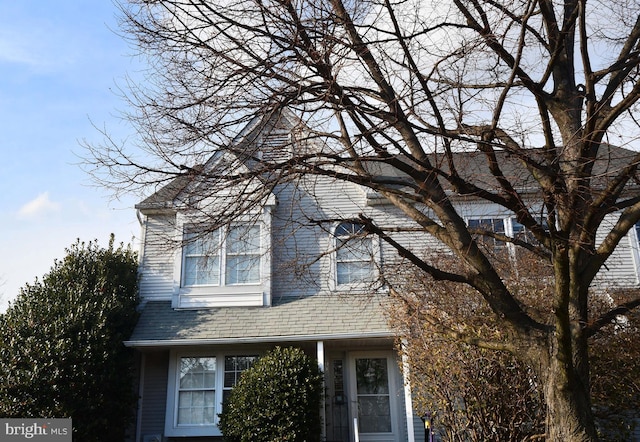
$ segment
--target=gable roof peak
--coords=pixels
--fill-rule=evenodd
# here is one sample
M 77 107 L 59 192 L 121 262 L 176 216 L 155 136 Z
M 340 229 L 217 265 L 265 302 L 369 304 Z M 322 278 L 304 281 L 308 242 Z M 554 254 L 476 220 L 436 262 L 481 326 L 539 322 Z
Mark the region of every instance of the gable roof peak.
M 258 162 L 282 162 L 292 157 L 294 149 L 299 152 L 304 144 L 308 148 L 309 143 L 304 141 L 305 133 L 309 132 L 307 126 L 290 109 L 284 108 L 270 111 L 254 116 L 233 139 L 225 149 L 214 152 L 205 164 L 193 166 L 183 165 L 179 166 L 181 172 L 154 193 L 136 205 L 137 210 L 160 210 L 175 209 L 179 201 L 196 187 L 208 181 L 200 179 L 204 173 L 211 171 L 223 161 L 225 157 L 243 167 L 250 167 Z

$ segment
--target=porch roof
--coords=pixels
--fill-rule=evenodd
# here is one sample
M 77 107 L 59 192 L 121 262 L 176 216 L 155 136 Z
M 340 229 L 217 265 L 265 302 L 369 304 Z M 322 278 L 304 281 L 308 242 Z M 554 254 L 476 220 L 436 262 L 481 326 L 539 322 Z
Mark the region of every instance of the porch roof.
M 180 310 L 171 308 L 171 301 L 150 301 L 144 305 L 137 325 L 131 337 L 125 344 L 131 347 L 157 347 L 233 343 L 326 340 L 363 338 L 389 338 L 394 336 L 387 323 L 384 305 L 388 301 L 388 297 L 353 295 L 346 296 L 334 295 L 315 295 L 310 297 L 282 299 L 268 307 L 229 307 Z

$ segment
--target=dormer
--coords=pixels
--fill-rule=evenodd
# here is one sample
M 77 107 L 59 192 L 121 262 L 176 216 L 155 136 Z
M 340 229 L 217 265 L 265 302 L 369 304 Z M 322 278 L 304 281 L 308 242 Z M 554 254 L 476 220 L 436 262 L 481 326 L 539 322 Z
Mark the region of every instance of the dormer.
M 275 205 L 275 198 L 270 198 L 259 210 L 239 216 L 231 222 L 220 225 L 209 224 L 210 220 L 197 211 L 178 212 L 176 220 L 176 240 L 181 246 L 175 253 L 173 261 L 173 293 L 172 304 L 174 308 L 226 307 L 233 306 L 269 306 L 271 302 L 271 226 L 272 210 Z
M 171 299 L 173 307 L 179 309 L 238 306 L 269 306 L 271 302 L 271 258 L 272 212 L 277 200 L 267 187 L 264 178 L 259 172 L 255 176 L 237 180 L 237 184 L 229 183 L 224 173 L 250 176 L 256 153 L 264 149 L 273 158 L 291 151 L 292 138 L 285 135 L 296 129 L 292 117 L 272 116 L 252 122 L 232 142 L 228 150 L 216 153 L 202 166 L 182 167 L 183 173 L 136 206 L 145 218 L 145 248 L 142 265 L 145 266 L 141 283 L 141 294 L 149 299 Z

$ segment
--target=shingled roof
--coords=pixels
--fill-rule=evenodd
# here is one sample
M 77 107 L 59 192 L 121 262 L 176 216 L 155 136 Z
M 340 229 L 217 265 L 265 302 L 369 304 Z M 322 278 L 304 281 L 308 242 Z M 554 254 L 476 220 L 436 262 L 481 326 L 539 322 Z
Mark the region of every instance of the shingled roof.
M 387 297 L 373 296 L 364 296 L 317 295 L 308 297 L 281 300 L 269 307 L 232 307 L 185 310 L 173 309 L 169 301 L 149 301 L 144 307 L 134 332 L 125 345 L 133 347 L 187 345 L 222 343 L 295 341 L 310 340 L 325 340 L 351 338 L 391 338 L 393 334 L 386 321 L 384 303 L 389 301 Z
M 279 161 L 291 153 L 294 141 L 294 132 L 302 130 L 307 126 L 287 108 L 278 112 L 254 117 L 230 143 L 229 152 L 234 152 L 238 155 L 244 154 L 252 158 L 259 158 L 263 161 Z M 487 190 L 499 188 L 498 182 L 489 167 L 486 154 L 478 150 L 453 152 L 453 161 L 460 178 Z M 636 159 L 638 152 L 606 144 L 602 144 L 592 170 L 592 183 L 596 188 L 605 186 L 608 181 Z M 139 209 L 163 209 L 172 207 L 174 201 L 197 177 L 199 173 L 214 164 L 218 155 L 214 154 L 207 164 L 185 169 L 185 174 L 178 176 L 153 194 L 135 206 Z M 534 178 L 517 155 L 506 150 L 496 149 L 494 152 L 503 175 L 519 191 L 537 191 L 539 187 Z M 360 159 L 370 173 L 380 178 L 393 178 L 400 185 L 407 181 L 412 181 L 409 177 L 380 158 L 372 157 Z M 432 153 L 427 156 L 432 165 L 446 173 L 450 172 L 447 157 L 441 153 Z M 543 149 L 532 148 L 525 151 L 530 160 L 544 165 L 548 160 L 543 157 Z M 451 189 L 451 184 L 442 178 L 441 183 L 445 189 Z
M 486 153 L 476 150 L 475 151 L 455 152 L 452 157 L 458 176 L 480 188 L 491 190 L 499 188 L 499 184 L 494 174 L 490 169 Z M 638 152 L 610 145 L 602 145 L 595 160 L 592 173 L 592 184 L 594 188 L 603 187 L 626 167 L 637 160 Z M 518 156 L 506 150 L 495 150 L 494 153 L 503 175 L 512 184 L 514 188 L 522 192 L 539 190 L 539 185 L 535 179 Z M 411 178 L 381 159 L 371 158 L 362 161 L 369 173 L 379 178 L 386 178 L 401 185 L 411 183 Z M 443 171 L 444 174 L 450 173 L 448 159 L 443 153 L 434 153 L 427 156 L 432 166 Z M 540 164 L 545 165 L 547 161 L 543 156 L 543 149 L 533 148 L 526 151 L 527 157 Z M 452 186 L 446 179 L 441 179 L 441 183 L 446 190 L 450 190 Z M 632 185 L 637 185 L 632 181 Z
M 178 176 L 159 189 L 147 198 L 135 205 L 136 209 L 146 210 L 170 208 L 173 202 L 177 197 L 194 179 L 194 174 L 187 174 L 189 175 Z

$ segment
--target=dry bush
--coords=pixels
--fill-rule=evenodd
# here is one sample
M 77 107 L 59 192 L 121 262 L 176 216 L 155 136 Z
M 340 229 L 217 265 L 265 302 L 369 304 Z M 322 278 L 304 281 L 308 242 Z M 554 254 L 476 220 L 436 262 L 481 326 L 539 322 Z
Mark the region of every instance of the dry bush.
M 473 288 L 435 280 L 413 271 L 407 265 L 399 265 L 390 275 L 395 275 L 389 283 L 395 302 L 389 312 L 390 321 L 402 337 L 399 347 L 410 363 L 412 388 L 416 412 L 423 414 L 429 411 L 434 417 L 434 427 L 444 441 L 523 441 L 545 439 L 546 410 L 541 383 L 533 367 L 510 351 L 504 332 L 498 328 L 499 321 L 484 300 Z M 627 440 L 634 428 L 633 410 L 640 409 L 640 365 L 639 314 L 635 311 L 619 318 L 591 339 L 591 390 L 601 440 Z M 530 308 L 529 314 L 546 323 L 551 317 L 550 292 L 554 284 L 548 264 L 532 254 L 522 252 L 516 257 L 506 248 L 494 254 L 494 265 L 501 268 L 507 277 L 505 282 L 521 301 Z M 637 293 L 619 290 L 612 293 L 591 293 L 592 318 L 634 297 Z M 452 269 L 461 265 L 445 255 L 436 257 L 440 261 L 449 259 Z

